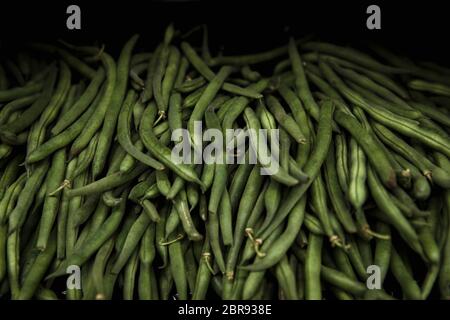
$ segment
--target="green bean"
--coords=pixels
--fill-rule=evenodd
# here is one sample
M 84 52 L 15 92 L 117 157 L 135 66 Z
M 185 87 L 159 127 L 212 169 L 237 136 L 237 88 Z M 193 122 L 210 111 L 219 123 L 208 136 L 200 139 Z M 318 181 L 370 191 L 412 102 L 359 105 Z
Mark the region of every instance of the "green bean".
M 135 221 L 131 227 L 127 235 L 123 245 L 118 256 L 113 265 L 111 272 L 118 274 L 126 264 L 129 260 L 142 238 L 145 232 L 148 228 L 151 222 L 151 221 L 147 214 L 141 213 L 139 217 Z
M 222 195 L 218 212 L 219 218 L 219 224 L 222 237 L 223 244 L 226 246 L 231 246 L 233 243 L 232 210 L 231 205 L 229 191 L 225 188 Z
M 4 198 L 3 197 L 5 193 L 7 188 L 14 182 L 17 177 L 19 173 L 19 165 L 23 160 L 23 156 L 19 154 L 19 155 L 14 156 L 9 162 L 9 163 L 6 168 L 3 169 L 3 172 L 0 179 L 0 200 Z
M 164 106 L 168 106 L 169 101 L 170 93 L 174 85 L 178 71 L 180 60 L 180 53 L 178 49 L 174 46 L 169 46 L 169 54 L 166 68 L 164 78 L 162 81 L 162 95 L 164 102 Z
M 52 261 L 54 256 L 56 252 L 56 246 L 55 235 L 53 232 L 53 235 L 49 242 L 49 246 L 44 249 L 37 257 L 35 261 L 25 277 L 17 299 L 22 300 L 26 300 L 31 299 L 38 287 L 40 282 L 44 277 L 47 270 Z
M 248 98 L 242 97 L 236 98 L 236 100 L 232 108 L 225 115 L 222 122 L 222 128 L 224 132 L 224 135 L 226 135 L 226 130 L 232 128 L 233 124 L 239 116 L 245 109 L 250 102 Z M 263 91 L 269 84 L 267 80 L 263 79 L 247 87 L 253 90 L 259 92 Z
M 65 63 L 61 62 L 60 78 L 58 84 L 49 101 L 47 106 L 44 110 L 37 124 L 36 136 L 32 136 L 32 131 L 30 133 L 27 152 L 34 150 L 35 148 L 43 142 L 47 130 L 47 126 L 57 117 L 64 103 L 70 88 L 71 73 L 69 69 Z
M 144 80 L 140 77 L 140 74 L 144 72 L 147 68 L 147 63 L 137 64 L 139 65 L 133 66 L 131 64 L 131 60 L 130 62 L 130 66 L 129 75 L 131 82 L 140 88 L 139 90 L 143 89 L 145 85 L 145 84 Z
M 91 140 L 89 144 L 86 149 L 81 152 L 79 156 L 79 161 L 77 162 L 77 166 L 72 175 L 71 178 L 72 179 L 78 176 L 84 172 L 86 170 L 87 170 L 91 163 L 95 154 L 98 140 L 98 134 L 96 134 Z
M 385 109 L 401 117 L 407 118 L 412 120 L 416 120 L 422 118 L 423 116 L 422 112 L 414 109 L 409 105 L 406 106 L 401 104 L 393 103 L 381 98 L 367 88 L 364 88 L 348 80 L 348 84 L 351 89 L 358 93 L 372 105 L 374 105 L 378 108 Z
M 336 64 L 333 64 L 333 68 L 339 73 L 351 81 L 356 83 L 361 86 L 377 94 L 386 100 L 391 102 L 395 104 L 406 108 L 411 110 L 411 107 L 403 100 L 386 88 L 380 85 L 373 81 L 368 77 L 364 75 L 358 73 L 350 69 L 343 68 Z
M 418 79 L 415 79 L 408 82 L 408 87 L 414 90 L 423 91 L 438 95 L 446 96 L 450 96 L 450 88 L 448 85 L 440 83 L 432 82 L 430 82 Z
M 105 114 L 102 128 L 99 135 L 99 140 L 97 150 L 95 154 L 92 166 L 93 176 L 95 177 L 102 172 L 111 145 L 117 122 L 122 105 L 126 93 L 128 77 L 119 75 L 125 75 L 129 73 L 131 55 L 134 47 L 138 39 L 139 35 L 133 35 L 124 46 L 120 54 L 117 65 L 109 62 L 107 55 L 101 60 L 104 60 L 105 68 L 107 71 L 107 82 L 112 84 L 108 85 L 105 91 L 105 95 L 111 95 L 110 97 L 106 98 L 104 103 L 107 105 L 108 110 Z M 102 101 L 99 105 L 98 110 L 103 107 Z
M 386 74 L 368 69 L 362 66 L 346 60 L 332 56 L 326 55 L 320 55 L 320 58 L 343 67 L 357 71 L 365 75 L 374 81 L 390 90 L 396 94 L 401 98 L 406 99 L 409 97 L 407 91 L 387 75 Z M 313 60 L 318 60 L 316 55 Z
M 433 180 L 437 184 L 445 188 L 449 187 L 450 179 L 449 173 L 435 165 L 429 160 L 421 155 L 418 151 L 411 147 L 405 142 L 388 129 L 380 124 L 373 123 L 373 128 L 376 133 L 381 140 L 386 143 L 398 153 L 412 162 L 422 171 L 422 174 Z
M 254 166 L 246 183 L 237 213 L 237 216 L 235 224 L 233 244 L 231 247 L 227 257 L 226 266 L 226 273 L 228 278 L 233 279 L 235 267 L 236 265 L 240 247 L 243 241 L 245 228 L 246 224 L 251 213 L 251 210 L 256 201 L 258 192 L 261 188 L 263 179 L 259 172 L 259 167 Z
M 78 217 L 75 215 L 81 206 L 83 200 L 81 196 L 77 196 L 75 197 L 71 197 L 69 201 L 68 208 L 67 222 L 66 231 L 66 253 L 69 255 L 74 251 L 79 233 L 79 229 L 76 221 Z M 84 185 L 88 182 L 89 177 L 87 172 L 84 172 L 83 174 L 73 180 L 73 187 L 76 188 L 80 187 Z
M 198 266 L 194 251 L 193 246 L 189 246 L 185 251 L 184 255 L 186 268 L 186 274 L 188 286 L 189 293 L 191 294 L 194 292 L 198 268 Z M 190 240 L 185 240 L 185 244 L 188 241 Z
M 443 137 L 431 130 L 421 127 L 415 122 L 403 117 L 401 117 L 387 110 L 384 110 L 379 106 L 370 105 L 364 98 L 355 92 L 351 91 L 334 73 L 331 68 L 323 63 L 319 64 L 325 73 L 329 81 L 340 90 L 343 95 L 351 101 L 369 113 L 373 118 L 381 123 L 394 129 L 402 134 L 415 139 L 436 150 L 445 153 L 446 155 L 450 155 L 450 151 L 446 137 Z
M 256 71 L 251 69 L 248 65 L 244 65 L 240 70 L 243 77 L 248 80 L 252 82 L 258 81 L 261 77 L 261 75 Z
M 171 152 L 168 148 L 164 146 L 158 141 L 153 133 L 152 124 L 155 118 L 156 114 L 156 106 L 152 103 L 144 112 L 139 130 L 141 138 L 146 148 L 150 150 L 152 154 L 165 165 L 185 180 L 197 183 L 203 188 L 205 187 L 196 174 L 191 168 L 184 164 L 176 164 L 172 161 L 171 156 Z
M 268 247 L 264 257 L 251 265 L 239 268 L 251 271 L 261 271 L 267 269 L 276 264 L 281 260 L 294 241 L 299 231 L 302 224 L 305 212 L 306 196 L 300 199 L 294 207 L 289 215 L 287 226 L 283 233 Z
M 195 129 L 195 122 L 201 121 L 209 104 L 212 102 L 221 86 L 222 86 L 226 78 L 228 77 L 232 70 L 231 67 L 225 67 L 227 66 L 221 68 L 217 74 L 211 81 L 203 92 L 200 98 L 196 104 L 187 125 L 190 135 L 191 139 L 194 143 L 194 146 L 198 145 L 198 142 L 196 142 Z
M 306 111 L 308 112 L 310 116 L 316 120 L 320 119 L 319 118 L 319 108 L 317 104 L 312 96 L 303 66 L 302 60 L 298 52 L 293 39 L 290 39 L 288 47 L 289 56 L 291 61 L 292 67 L 295 77 L 295 85 L 299 96 L 305 106 Z
M 330 214 L 329 210 L 327 206 L 327 200 L 326 196 L 324 183 L 321 174 L 319 173 L 313 182 L 311 186 L 312 201 L 312 205 L 317 216 L 320 221 L 324 231 L 327 236 L 328 236 L 332 246 L 339 245 L 343 239 L 339 239 L 339 236 L 335 234 L 332 225 L 330 218 Z
M 348 147 L 347 143 L 346 138 L 343 134 L 339 134 L 335 136 L 336 150 L 336 171 L 338 179 L 339 184 L 344 193 L 348 190 L 349 179 L 350 173 L 349 175 L 349 170 L 348 157 L 349 159 L 348 151 Z
M 169 254 L 170 260 L 170 268 L 172 276 L 174 280 L 179 300 L 187 300 L 188 296 L 187 282 L 186 273 L 186 267 L 180 241 L 176 241 L 168 245 Z
M 271 223 L 278 208 L 282 197 L 282 193 L 281 186 L 275 180 L 271 179 L 267 188 L 264 194 L 264 206 L 266 210 L 266 216 L 261 225 L 259 229 L 264 229 Z
M 265 272 L 265 270 L 259 271 L 250 272 L 242 287 L 242 295 L 247 297 L 253 295 L 255 290 L 257 290 L 259 285 L 263 279 Z M 276 230 L 262 243 L 261 248 L 261 252 L 268 252 L 268 249 L 276 242 L 279 237 L 284 231 L 282 226 L 278 226 Z M 241 264 L 242 264 L 250 260 L 253 256 L 255 252 L 254 251 L 252 241 L 249 239 L 242 255 Z M 259 264 L 266 257 L 262 255 L 257 255 L 254 260 L 254 264 Z M 240 266 L 239 269 L 245 269 L 246 266 Z
M 384 65 L 380 63 L 368 55 L 364 53 L 351 48 L 343 47 L 327 43 L 321 42 L 308 42 L 303 45 L 303 49 L 325 53 L 333 55 L 343 59 L 347 59 L 350 57 L 352 58 L 353 62 L 372 70 L 384 73 L 398 73 L 404 71 L 401 69 Z
M 177 93 L 175 93 L 170 96 L 168 114 L 168 121 L 170 129 L 173 132 L 178 129 L 180 129 L 183 127 L 183 123 L 181 109 L 181 95 Z
M 2 90 L 0 90 L 0 102 L 12 101 L 13 100 L 20 98 L 25 97 L 38 92 L 42 89 L 43 85 L 43 83 L 39 82 L 32 82 L 22 87 L 18 87 Z
M 439 273 L 439 267 L 440 266 L 432 264 L 434 265 L 429 266 L 426 276 L 424 280 L 421 288 L 422 294 L 422 299 L 427 299 L 430 294 L 433 287 L 438 277 Z
M 283 98 L 286 102 L 291 110 L 294 118 L 300 128 L 305 138 L 305 143 L 297 146 L 297 150 L 296 161 L 301 168 L 303 167 L 307 160 L 310 153 L 311 146 L 309 142 L 310 135 L 307 115 L 299 98 L 295 94 L 292 90 L 285 86 L 280 86 L 278 90 Z
M 216 215 L 219 205 L 220 201 L 227 183 L 227 167 L 224 161 L 224 149 L 218 150 L 218 154 L 215 154 L 214 159 L 214 174 L 208 206 L 208 212 Z M 209 129 L 215 129 L 221 132 L 222 130 L 219 119 L 212 109 L 205 112 L 205 116 L 206 124 Z M 213 246 L 212 245 L 213 249 L 218 246 Z
M 357 296 L 363 296 L 367 292 L 367 288 L 365 284 L 355 281 L 349 278 L 342 273 L 331 268 L 322 265 L 320 269 L 321 271 L 321 275 L 325 281 L 335 286 L 353 294 Z M 305 253 L 298 250 L 294 250 L 295 255 L 302 261 L 306 260 L 305 259 Z M 384 299 L 392 298 L 385 293 L 380 291 L 379 296 Z
M 206 85 L 203 86 L 197 89 L 185 97 L 184 97 L 182 105 L 182 108 L 190 108 L 194 107 L 199 100 L 201 96 L 205 90 L 206 89 Z
M 36 245 L 37 248 L 42 251 L 46 248 L 54 222 L 59 208 L 60 194 L 58 194 L 51 196 L 47 194 L 42 211 L 42 214 L 39 226 L 39 233 Z M 64 173 L 66 154 L 64 148 L 55 153 L 52 159 L 52 163 L 50 167 L 46 184 L 47 189 L 52 190 L 56 189 L 62 182 L 64 177 Z
M 423 248 L 424 254 L 430 264 L 434 265 L 438 265 L 440 261 L 440 252 L 433 233 L 430 227 L 425 226 L 418 229 L 418 234 L 419 240 Z
M 310 64 L 306 64 L 306 74 L 308 79 L 316 86 L 327 96 L 336 100 L 339 101 L 343 102 L 343 100 L 340 94 L 329 84 L 323 78 L 322 72 L 321 71 L 317 66 Z
M 158 109 L 159 114 L 164 117 L 167 106 L 166 102 L 163 97 L 162 88 L 162 83 L 165 71 L 168 61 L 170 52 L 170 48 L 168 44 L 162 42 L 158 55 L 156 62 L 155 61 L 154 73 L 152 76 L 152 85 L 153 95 L 155 99 Z
M 337 217 L 339 221 L 343 226 L 347 232 L 352 233 L 356 232 L 356 227 L 355 223 L 349 213 L 349 209 L 346 202 L 344 200 L 344 196 L 341 189 L 339 185 L 337 172 L 336 167 L 336 162 L 333 149 L 335 149 L 331 146 L 325 163 L 325 167 L 324 176 L 330 200 L 333 208 L 336 213 Z
M 167 246 L 162 243 L 166 240 L 165 237 L 165 227 L 167 219 L 168 219 L 169 211 L 170 206 L 164 206 L 160 213 L 160 222 L 156 224 L 155 231 L 155 241 L 156 249 L 162 261 L 162 265 L 159 268 L 161 269 L 166 267 L 168 263 L 168 251 Z
M 178 213 L 183 226 L 183 228 L 186 233 L 191 241 L 199 241 L 203 239 L 203 237 L 197 230 L 193 222 L 191 215 L 189 211 L 186 195 L 185 189 L 182 189 L 177 195 L 173 201 L 173 203 Z
M 159 215 L 157 210 L 155 206 L 152 202 L 147 199 L 144 200 L 140 202 L 141 206 L 142 206 L 145 213 L 147 215 L 149 219 L 156 223 L 159 223 L 161 219 L 160 215 Z
M 171 185 L 166 171 L 162 170 L 164 171 L 156 171 L 156 181 L 159 192 L 166 197 L 171 187 Z
M 4 125 L 0 128 L 1 135 L 16 134 L 26 129 L 32 125 L 41 115 L 44 111 L 49 103 L 51 99 L 53 91 L 53 87 L 56 80 L 56 69 L 53 69 L 49 76 L 45 79 L 43 89 L 41 94 L 39 98 L 28 108 L 20 114 L 19 121 L 10 122 Z M 66 77 L 67 82 L 67 76 L 71 76 L 68 68 L 66 67 L 64 73 Z M 66 86 L 64 81 L 62 86 Z
M 273 95 L 269 95 L 266 99 L 269 110 L 273 114 L 275 118 L 282 128 L 286 130 L 294 139 L 298 143 L 302 144 L 306 143 L 306 139 L 300 128 L 294 120 L 293 118 L 286 114 L 283 108 L 277 99 Z
M 185 80 L 187 71 L 189 67 L 189 62 L 185 56 L 182 56 L 179 63 L 178 73 L 177 73 L 175 81 L 174 86 L 175 89 L 181 86 L 184 81 Z
M 370 191 L 378 207 L 382 210 L 384 214 L 388 216 L 394 226 L 400 234 L 411 247 L 411 248 L 417 252 L 421 252 L 421 247 L 418 241 L 418 237 L 411 225 L 402 214 L 389 197 L 387 192 L 380 183 L 379 179 L 376 175 L 370 166 L 368 169 L 368 183 Z
M 192 300 L 204 300 L 206 296 L 207 292 L 211 279 L 211 273 L 209 269 L 211 258 L 209 250 L 210 250 L 210 242 L 208 241 L 208 237 L 206 235 L 202 250 L 202 255 L 199 262 L 199 266 L 197 274 L 193 293 L 192 294 Z
M 92 137 L 105 121 L 105 115 L 113 112 L 106 112 L 112 100 L 113 93 L 117 93 L 120 88 L 117 87 L 116 80 L 116 65 L 112 57 L 105 53 L 102 53 L 102 62 L 106 70 L 106 77 L 105 90 L 93 115 L 90 117 L 83 130 L 73 143 L 70 150 L 70 155 L 73 156 L 79 154 L 87 145 Z M 99 154 L 99 148 L 103 148 L 103 141 L 98 143 L 96 154 Z M 116 128 L 115 127 L 115 121 L 109 125 L 114 125 L 112 128 Z M 114 111 L 118 115 L 118 110 Z M 120 104 L 119 107 L 115 108 L 120 108 Z
M 95 77 L 95 70 L 94 70 L 86 64 L 73 55 L 71 54 L 67 51 L 63 49 L 55 47 L 55 51 L 62 57 L 67 64 L 76 70 L 82 75 L 88 78 L 89 79 L 91 79 Z
M 16 231 L 8 235 L 6 247 L 6 257 L 8 278 L 11 294 L 12 299 L 16 299 L 18 297 L 20 289 L 19 278 L 19 268 L 20 264 L 19 257 L 20 237 L 19 233 Z
M 81 225 L 87 221 L 97 208 L 100 199 L 100 195 L 98 194 L 94 194 L 94 195 L 87 197 L 84 202 L 74 213 L 76 226 L 77 226 Z M 108 204 L 106 201 L 102 201 L 107 205 Z M 112 193 L 112 196 L 114 196 L 114 193 Z M 112 207 L 114 206 L 110 206 L 108 207 Z
M 171 272 L 170 265 L 169 268 L 167 268 L 163 269 L 159 278 L 160 299 L 164 300 L 168 300 L 173 286 L 173 277 Z
M 6 263 L 7 255 L 7 249 L 6 251 L 7 245 L 7 241 L 8 237 L 7 230 L 8 229 L 6 224 L 2 224 L 1 226 L 0 224 L 0 258 L 1 256 L 0 263 L 0 281 L 4 281 L 2 280 L 6 277 L 7 271 L 7 261 Z
M 218 116 L 222 123 L 225 117 L 228 112 L 232 107 L 238 100 L 240 98 L 236 97 L 233 97 L 227 100 L 227 101 L 220 106 L 217 112 L 217 116 Z M 259 102 L 261 101 L 260 99 Z
M 136 159 L 158 170 L 162 170 L 164 168 L 163 165 L 151 157 L 145 154 L 136 147 L 131 140 L 130 131 L 131 109 L 134 100 L 136 95 L 135 95 L 134 91 L 130 90 L 126 97 L 119 115 L 118 124 L 118 132 L 117 136 L 120 144 L 124 149 L 125 151 Z
M 359 124 L 357 120 L 346 114 L 337 110 L 335 118 L 337 122 L 347 130 L 349 131 L 352 136 L 365 153 L 371 155 L 369 158 L 370 163 L 378 173 L 383 183 L 389 188 L 396 188 L 396 180 L 395 173 L 385 153 L 374 140 L 372 136 Z
M 176 196 L 181 190 L 185 185 L 185 180 L 180 177 L 181 176 L 176 176 L 176 177 L 167 196 L 168 201 L 169 200 L 173 200 Z
M 68 197 L 71 197 L 87 195 L 94 193 L 101 193 L 114 188 L 122 185 L 129 181 L 133 180 L 138 176 L 145 171 L 146 168 L 142 165 L 137 165 L 133 170 L 128 173 L 123 174 L 119 172 L 109 175 L 99 180 L 95 181 L 91 183 L 78 188 L 67 190 Z
M 443 125 L 448 127 L 450 124 L 450 117 L 444 112 L 438 109 L 437 108 L 427 104 L 415 102 L 410 102 L 411 106 L 418 110 L 425 115 L 429 117 L 437 122 L 442 124 Z
M 271 50 L 255 54 L 244 55 L 240 56 L 220 56 L 212 58 L 208 63 L 212 66 L 224 64 L 228 64 L 249 65 L 256 64 L 274 59 L 282 55 L 286 54 L 287 50 L 287 46 L 282 46 Z
M 392 247 L 392 253 L 390 266 L 393 273 L 396 279 L 402 288 L 403 293 L 407 299 L 420 300 L 422 296 L 421 292 L 419 287 L 406 268 L 401 258 L 394 247 Z
M 14 208 L 16 204 L 18 198 L 25 184 L 27 178 L 26 173 L 23 173 L 16 181 L 9 186 L 5 192 L 5 194 L 2 198 L 0 202 L 0 223 L 4 224 L 8 219 L 11 212 Z
M 17 229 L 21 227 L 26 217 L 28 211 L 32 203 L 34 195 L 37 193 L 42 183 L 47 172 L 48 164 L 47 160 L 36 167 L 33 173 L 26 182 L 24 187 L 19 196 L 16 206 L 9 216 L 9 235 Z
M 105 76 L 105 72 L 103 68 L 99 68 L 92 79 L 91 83 L 89 85 L 81 96 L 68 111 L 61 116 L 51 130 L 51 133 L 55 136 L 61 133 L 65 129 L 75 122 L 83 112 L 87 110 L 89 106 L 93 102 L 99 91 L 100 87 L 103 82 Z
M 155 74 L 157 62 L 160 55 L 160 52 L 162 48 L 162 45 L 159 45 L 152 54 L 149 58 L 147 66 L 146 78 L 144 87 L 141 94 L 140 99 L 142 103 L 145 103 L 151 100 L 153 96 L 153 79 Z
M 348 244 L 348 248 L 346 251 L 348 257 L 356 273 L 361 280 L 366 280 L 368 275 L 366 271 L 366 267 L 364 265 L 363 259 L 360 252 L 354 237 L 350 235 L 349 235 L 347 239 Z
M 105 299 L 105 280 L 104 278 L 106 265 L 114 247 L 115 237 L 111 238 L 102 245 L 96 254 L 94 262 L 92 266 L 92 279 L 96 294 L 95 297 L 96 300 L 101 300 Z
M 35 295 L 35 297 L 39 300 L 58 300 L 58 298 L 56 294 L 53 290 L 47 288 L 41 287 L 39 287 Z
M 307 191 L 311 184 L 318 174 L 321 166 L 325 159 L 331 142 L 331 121 L 333 116 L 334 108 L 333 104 L 330 102 L 326 102 L 321 106 L 321 110 L 316 141 L 317 141 L 316 146 L 306 164 L 305 163 L 304 171 L 311 179 L 303 184 L 293 187 L 288 193 L 285 200 L 281 204 L 276 217 L 270 226 L 265 229 L 267 230 L 262 230 L 258 238 L 264 239 L 282 222 L 305 192 Z
M 208 209 L 208 219 L 206 225 L 207 231 L 208 229 L 209 239 L 214 259 L 222 273 L 225 273 L 225 263 L 222 251 L 220 246 L 219 225 L 219 218 L 217 212 L 213 212 Z
M 89 234 L 83 244 L 79 247 L 61 263 L 61 265 L 51 274 L 46 278 L 51 278 L 65 274 L 66 266 L 73 265 L 82 265 L 104 244 L 117 229 L 125 213 L 125 202 L 121 202 L 120 206 L 113 208 L 111 215 L 105 220 L 95 233 Z M 122 197 L 126 198 L 128 191 L 124 191 Z
M 123 279 L 123 299 L 126 300 L 133 300 L 136 274 L 138 266 L 138 261 L 139 256 L 138 254 L 138 250 L 136 249 L 133 253 L 131 257 L 127 262 L 126 266 L 125 267 Z
M 296 160 L 289 156 L 289 164 L 288 162 L 289 173 L 292 174 L 293 177 L 297 179 L 301 182 L 305 182 L 309 180 L 309 176 L 300 168 L 298 162 L 297 164 Z
M 198 186 L 192 183 L 188 183 L 186 187 L 186 193 L 188 202 L 190 207 L 190 211 L 191 211 L 196 207 L 199 202 L 200 195 L 199 194 Z
M 186 57 L 189 61 L 199 73 L 209 81 L 211 81 L 215 76 L 213 72 L 201 59 L 191 46 L 186 42 L 182 42 L 181 47 Z M 242 88 L 232 84 L 228 83 L 223 83 L 223 90 L 227 91 L 227 92 L 239 95 L 250 98 L 258 99 L 262 97 L 262 95 L 252 88 Z
M 145 106 L 144 105 L 140 99 L 138 99 L 132 108 L 132 115 L 134 127 L 136 129 L 138 129 Z M 118 124 L 119 126 L 120 120 L 120 115 L 121 113 L 119 113 Z M 124 106 L 122 106 L 121 112 L 122 112 Z M 122 131 L 119 131 L 118 129 L 118 133 Z
M 4 105 L 0 111 L 0 123 L 3 124 L 5 123 L 13 112 L 17 111 L 29 106 L 37 100 L 39 96 L 39 94 L 31 94 L 33 95 L 24 96 L 26 97 L 16 99 Z
M 348 277 L 352 279 L 357 281 L 357 277 L 354 271 L 353 272 L 353 267 L 350 260 L 348 255 L 345 251 L 340 248 L 334 248 L 332 251 L 334 259 L 336 263 L 336 264 L 335 268 L 342 272 Z
M 277 278 L 283 292 L 288 300 L 298 300 L 297 294 L 297 290 L 295 282 L 295 276 L 293 270 L 290 265 L 286 254 L 281 261 L 277 265 L 275 268 L 275 274 Z
M 97 97 L 97 102 L 94 101 L 87 111 L 75 122 L 69 127 L 65 130 L 59 134 L 51 138 L 47 141 L 41 145 L 34 151 L 27 155 L 26 162 L 29 163 L 33 163 L 45 159 L 49 155 L 61 148 L 67 145 L 75 139 L 80 133 L 83 129 L 87 121 L 92 115 L 94 112 L 99 100 Z
M 373 264 L 373 256 L 370 241 L 363 239 L 356 239 L 356 240 L 361 257 L 363 261 L 364 266 L 367 270 L 367 267 Z
M 264 100 L 259 100 L 258 103 L 256 110 L 256 113 L 260 121 L 262 128 L 266 129 L 267 130 L 275 129 L 277 128 L 274 116 L 267 110 L 266 106 L 263 101 Z
M 130 65 L 130 66 L 134 66 L 133 67 L 140 64 L 147 63 L 153 54 L 154 53 L 148 52 L 139 52 L 141 53 L 136 53 L 131 56 Z
M 169 239 L 169 238 L 176 230 L 178 227 L 180 223 L 180 219 L 178 213 L 178 212 L 175 207 L 176 206 L 172 206 L 168 217 L 165 226 L 165 242 L 171 241 Z
M 443 245 L 441 263 L 441 267 L 439 273 L 438 279 L 441 298 L 446 299 L 450 296 L 450 281 L 449 274 L 448 270 L 450 270 L 450 257 L 448 248 L 450 248 L 450 237 L 448 231 L 449 226 L 447 222 L 447 229 L 443 232 L 447 232 L 447 236 L 444 244 Z M 445 208 L 443 213 L 448 217 L 450 214 L 450 194 L 447 188 L 442 195 L 442 200 Z M 446 169 L 450 168 L 450 163 L 448 160 L 448 158 L 440 154 L 435 154 L 435 157 L 438 164 L 439 165 Z
M 377 237 L 376 242 L 374 260 L 374 264 L 380 268 L 380 283 L 383 283 L 388 271 L 391 258 L 391 254 L 392 246 L 391 238 L 382 239 Z M 390 236 L 391 232 L 389 227 L 386 223 L 378 222 L 376 226 L 376 230 L 378 233 Z
M 421 200 L 425 200 L 429 197 L 431 192 L 431 188 L 429 183 L 426 177 L 421 173 L 417 167 L 409 162 L 399 155 L 394 155 L 397 161 L 404 167 L 406 171 L 410 172 L 413 179 L 413 187 L 412 194 L 416 199 Z
M 307 251 L 305 259 L 305 299 L 310 300 L 321 300 L 322 298 L 320 278 L 321 276 L 321 267 L 322 241 L 322 237 L 314 235 L 312 232 L 309 237 Z
M 272 167 L 274 165 L 273 162 L 278 160 L 271 157 L 270 163 L 266 164 L 267 160 L 263 158 L 269 154 L 269 153 L 263 139 L 261 138 L 260 131 L 260 125 L 256 115 L 254 111 L 250 108 L 246 108 L 244 112 L 244 118 L 248 128 L 254 130 L 250 135 L 250 143 L 263 170 L 270 175 L 272 178 L 281 183 L 288 186 L 298 185 L 299 181 L 291 176 L 289 174 L 285 168 L 279 166 L 279 164 L 274 164 L 277 168 L 275 172 Z
M 155 243 L 156 229 L 155 224 L 150 224 L 145 231 L 143 236 L 141 240 L 140 253 L 140 259 L 143 264 L 149 266 L 151 266 L 155 258 L 156 253 L 155 249 Z

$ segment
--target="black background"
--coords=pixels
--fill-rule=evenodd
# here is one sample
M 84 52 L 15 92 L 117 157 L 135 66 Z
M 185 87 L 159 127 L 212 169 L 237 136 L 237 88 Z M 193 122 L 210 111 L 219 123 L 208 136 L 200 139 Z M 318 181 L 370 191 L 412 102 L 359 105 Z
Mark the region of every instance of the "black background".
M 360 46 L 367 40 L 379 42 L 398 52 L 422 59 L 433 60 L 449 65 L 447 62 L 450 51 L 447 44 L 450 22 L 444 1 L 429 0 L 425 1 L 332 1 L 328 0 L 290 1 L 157 1 L 130 0 L 124 1 L 107 1 L 103 0 L 89 1 L 23 1 L 0 1 L 0 37 L 3 49 L 11 49 L 28 40 L 44 40 L 51 41 L 60 38 L 82 44 L 99 41 L 105 44 L 110 51 L 118 50 L 132 33 L 141 33 L 140 48 L 151 49 L 162 39 L 163 30 L 169 22 L 174 22 L 176 27 L 185 32 L 191 28 L 203 23 L 208 23 L 213 54 L 223 47 L 225 54 L 255 52 L 284 44 L 291 35 L 298 37 L 313 33 L 317 38 L 339 43 Z M 382 9 L 382 30 L 368 30 L 366 26 L 366 7 L 371 4 L 378 4 Z M 77 4 L 81 7 L 82 30 L 67 30 L 66 25 L 66 9 L 69 4 Z

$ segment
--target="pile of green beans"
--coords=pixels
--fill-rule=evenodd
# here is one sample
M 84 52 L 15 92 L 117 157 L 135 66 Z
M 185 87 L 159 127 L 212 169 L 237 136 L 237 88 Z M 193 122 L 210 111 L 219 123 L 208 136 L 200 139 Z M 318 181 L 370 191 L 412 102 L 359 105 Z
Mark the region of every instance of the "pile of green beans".
M 206 36 L 193 46 L 171 24 L 153 52 L 139 51 L 140 36 L 134 35 L 124 44 L 117 58 L 108 53 L 108 46 L 30 43 L 0 59 L 0 299 L 182 299 L 251 299 L 255 300 L 284 299 L 450 299 L 450 74 L 447 68 L 401 57 L 375 45 L 364 52 L 349 47 L 311 40 L 289 41 L 282 47 L 256 54 L 230 56 L 210 53 Z M 204 127 L 226 133 L 228 129 L 278 129 L 278 170 L 271 175 L 262 175 L 264 153 L 275 152 L 269 139 L 266 145 L 236 134 L 232 143 L 244 143 L 243 153 L 230 155 L 245 161 L 237 163 L 176 164 L 170 153 L 177 143 L 171 136 L 178 129 L 188 129 L 192 148 L 206 148 L 195 141 L 194 122 L 201 121 Z M 250 162 L 250 145 L 256 150 L 256 164 Z

